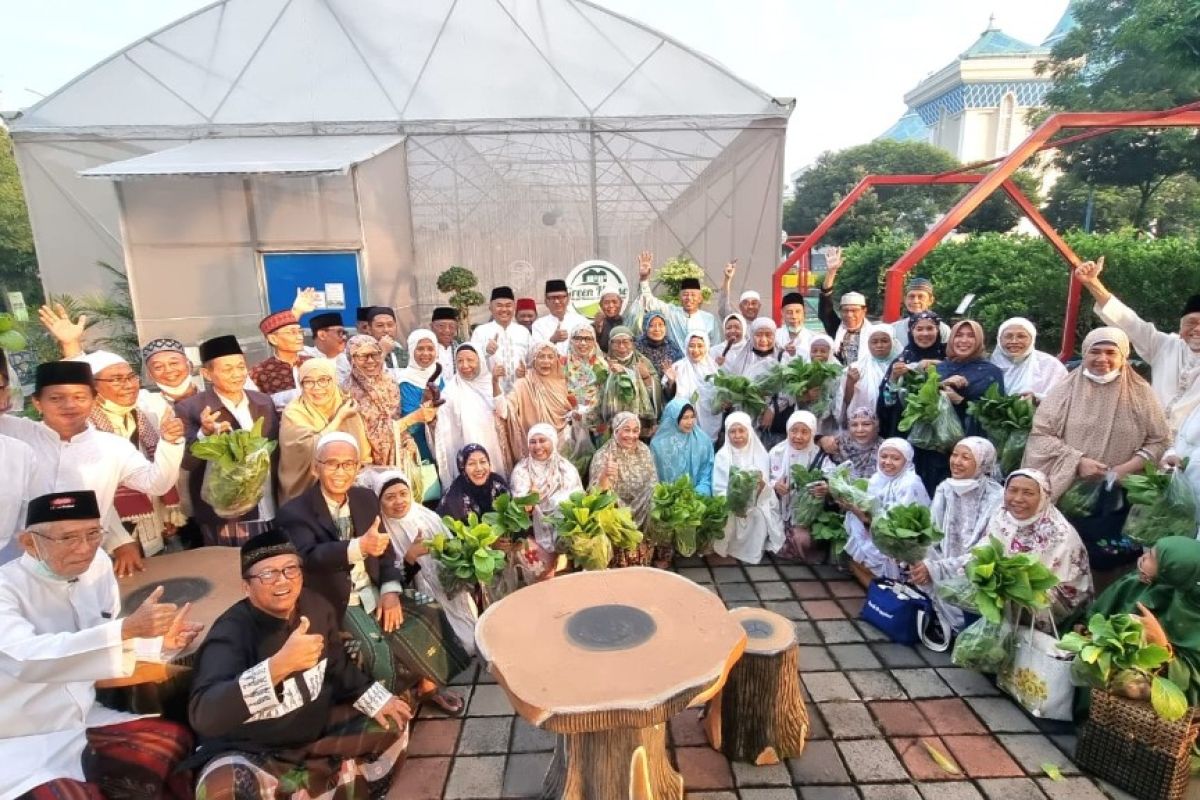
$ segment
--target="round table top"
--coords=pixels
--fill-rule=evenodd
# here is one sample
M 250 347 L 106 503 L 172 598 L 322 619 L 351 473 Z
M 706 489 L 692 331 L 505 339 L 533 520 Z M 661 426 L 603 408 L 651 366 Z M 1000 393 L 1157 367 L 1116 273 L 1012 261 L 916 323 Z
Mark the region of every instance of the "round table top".
M 747 634 L 715 594 L 676 574 L 652 568 L 628 568 L 568 574 L 521 589 L 494 604 L 481 616 L 476 629 L 477 647 L 518 712 L 530 722 L 548 729 L 578 732 L 618 727 L 609 723 L 617 717 L 630 726 L 641 727 L 663 721 L 720 687 L 745 646 Z
M 774 612 L 754 607 L 744 607 L 730 610 L 729 615 L 746 631 L 748 638 L 745 651 L 747 654 L 770 655 L 778 653 L 797 644 L 794 625 L 784 617 Z
M 144 570 L 129 577 L 117 579 L 122 601 L 122 617 L 132 613 L 159 584 L 165 587 L 161 602 L 175 603 L 180 606 L 187 602 L 193 603 L 188 615 L 189 620 L 204 624 L 205 628 L 180 655 L 185 657 L 199 647 L 215 620 L 226 610 L 243 597 L 239 548 L 214 546 L 159 555 L 144 559 Z

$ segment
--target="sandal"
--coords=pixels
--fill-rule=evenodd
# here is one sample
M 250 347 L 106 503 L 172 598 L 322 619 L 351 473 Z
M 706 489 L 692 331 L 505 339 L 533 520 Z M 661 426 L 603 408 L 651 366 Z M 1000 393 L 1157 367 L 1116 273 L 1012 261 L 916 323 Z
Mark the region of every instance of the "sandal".
M 465 706 L 465 702 L 462 696 L 456 693 L 445 690 L 437 690 L 422 697 L 421 700 L 431 702 L 448 716 L 453 717 L 459 716 L 463 713 Z

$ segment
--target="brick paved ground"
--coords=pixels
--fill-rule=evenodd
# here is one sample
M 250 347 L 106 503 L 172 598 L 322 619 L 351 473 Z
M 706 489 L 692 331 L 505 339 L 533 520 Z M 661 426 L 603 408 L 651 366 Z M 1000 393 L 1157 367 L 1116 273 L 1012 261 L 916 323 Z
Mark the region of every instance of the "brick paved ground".
M 1072 725 L 1033 720 L 983 677 L 951 666 L 949 656 L 887 642 L 874 628 L 856 619 L 865 593 L 837 568 L 779 565 L 739 566 L 734 561 L 712 558 L 678 560 L 679 573 L 719 593 L 729 607 L 762 606 L 795 621 L 800 647 L 800 667 L 812 729 L 804 756 L 770 768 L 732 763 L 705 745 L 696 710 L 685 712 L 671 721 L 669 738 L 674 764 L 684 776 L 687 797 L 696 800 L 982 800 L 1128 800 L 1127 794 L 1082 775 L 1071 761 L 1076 741 Z M 410 755 L 389 796 L 392 800 L 479 799 L 536 797 L 553 748 L 553 737 L 515 717 L 506 697 L 485 670 L 471 669 L 456 681 L 469 700 L 465 717 L 449 720 L 426 708 L 413 726 Z M 952 758 L 965 774 L 949 776 L 927 755 L 926 741 Z M 1044 763 L 1058 766 L 1064 779 L 1052 782 L 1042 770 Z M 1192 797 L 1200 798 L 1200 786 L 1192 786 Z

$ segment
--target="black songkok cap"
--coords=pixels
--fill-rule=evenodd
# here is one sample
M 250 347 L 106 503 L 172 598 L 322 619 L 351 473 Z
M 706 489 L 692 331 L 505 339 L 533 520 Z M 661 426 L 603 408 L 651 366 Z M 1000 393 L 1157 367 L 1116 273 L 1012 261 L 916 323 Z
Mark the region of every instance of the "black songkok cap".
M 249 539 L 241 546 L 240 555 L 242 573 L 244 577 L 253 565 L 265 559 L 287 554 L 299 555 L 296 547 L 282 530 L 271 528 Z
M 565 280 L 555 279 L 545 281 L 545 295 L 554 292 L 568 292 L 568 288 Z
M 373 321 L 376 316 L 385 315 L 395 319 L 395 312 L 391 307 L 383 306 L 371 306 L 368 312 L 367 321 Z
M 514 300 L 516 299 L 514 291 L 509 286 L 498 286 L 492 289 L 490 297 L 492 301 L 500 299 Z
M 804 299 L 803 295 L 797 292 L 789 292 L 783 296 L 781 305 L 784 307 L 791 305 L 804 305 Z
M 204 341 L 199 347 L 200 363 L 205 364 L 216 358 L 235 355 L 244 355 L 235 335 L 223 335 Z
M 343 325 L 343 320 L 341 314 L 336 312 L 327 312 L 310 316 L 309 323 L 311 332 L 315 335 L 319 331 L 333 326 Z
M 39 364 L 36 370 L 35 383 L 35 393 L 39 392 L 45 387 L 57 385 L 83 385 L 94 386 L 93 374 L 91 368 L 86 362 L 65 360 Z
M 458 312 L 453 307 L 436 307 L 432 314 L 431 322 L 444 321 L 442 320 L 458 321 Z
M 29 501 L 25 522 L 26 526 L 52 522 L 99 519 L 100 513 L 95 492 L 90 490 L 60 492 L 42 495 Z
M 699 278 L 683 278 L 680 285 L 680 290 L 701 290 L 701 284 Z
M 358 306 L 356 312 L 356 322 L 368 322 L 371 309 L 371 306 Z
M 1188 299 L 1180 316 L 1185 316 L 1192 313 L 1200 312 L 1200 294 L 1193 294 Z

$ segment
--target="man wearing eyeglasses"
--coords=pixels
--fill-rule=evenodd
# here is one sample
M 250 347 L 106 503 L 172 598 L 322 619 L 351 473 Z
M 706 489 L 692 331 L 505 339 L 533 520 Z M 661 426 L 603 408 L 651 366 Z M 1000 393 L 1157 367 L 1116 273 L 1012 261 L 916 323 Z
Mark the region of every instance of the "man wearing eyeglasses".
M 553 279 L 545 281 L 544 300 L 548 313 L 534 321 L 532 330 L 533 340 L 544 340 L 554 343 L 561 357 L 566 356 L 569 350 L 569 333 L 579 325 L 588 323 L 587 319 L 574 310 L 566 281 L 559 279 Z
M 99 549 L 103 534 L 97 497 L 93 491 L 69 491 L 41 495 L 30 500 L 25 529 L 19 536 L 24 555 L 0 568 L 0 797 L 100 797 L 102 786 L 139 786 L 148 798 L 190 798 L 190 776 L 175 769 L 191 749 L 191 735 L 183 726 L 162 720 L 138 717 L 101 706 L 95 700 L 95 682 L 133 676 L 137 660 L 169 660 L 170 653 L 190 645 L 203 626 L 186 621 L 187 608 L 160 602 L 164 587 L 157 587 L 137 609 L 121 620 L 120 594 L 109 558 Z
M 298 394 L 298 367 L 309 358 L 303 354 L 304 344 L 303 330 L 300 326 L 298 317 L 291 309 L 269 315 L 261 321 L 259 327 L 272 349 L 272 355 L 255 365 L 249 372 L 250 380 L 259 391 L 272 397 L 276 408 L 280 410 Z
M 193 762 L 201 766 L 195 794 L 199 797 L 271 798 L 283 796 L 381 797 L 406 747 L 411 708 L 352 664 L 342 646 L 337 613 L 320 593 L 306 587 L 300 554 L 282 530 L 270 530 L 247 541 L 241 549 L 241 570 L 246 598 L 220 615 L 197 655 L 189 705 L 189 719 L 201 742 Z M 259 794 L 259 788 L 286 782 L 293 787 L 287 792 Z
M 153 497 L 165 496 L 175 487 L 184 453 L 184 426 L 174 417 L 163 418 L 158 431 L 160 438 L 151 460 L 141 453 L 131 440 L 97 428 L 91 421 L 96 402 L 96 387 L 91 367 L 85 361 L 59 361 L 38 365 L 33 403 L 43 417 L 41 423 L 7 414 L 0 415 L 0 433 L 29 443 L 42 466 L 39 492 L 91 489 L 96 493 L 106 533 L 105 550 L 112 556 L 118 577 L 130 575 L 142 568 L 142 555 L 137 541 L 123 528 L 113 503 L 120 486 Z

